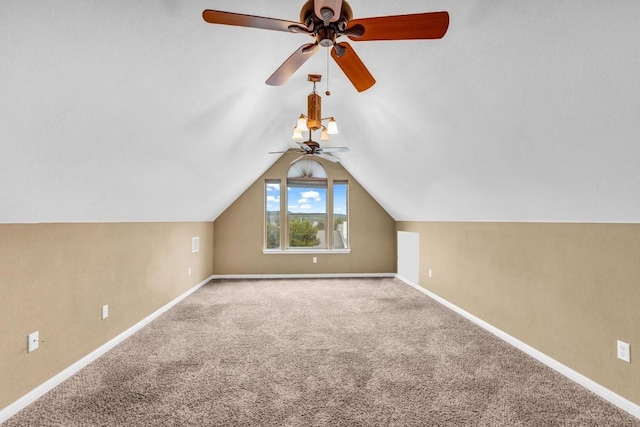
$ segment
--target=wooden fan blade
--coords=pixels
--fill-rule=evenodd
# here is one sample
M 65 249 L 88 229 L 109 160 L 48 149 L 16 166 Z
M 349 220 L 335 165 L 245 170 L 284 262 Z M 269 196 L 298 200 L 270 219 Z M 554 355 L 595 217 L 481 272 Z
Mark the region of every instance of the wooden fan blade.
M 266 84 L 274 86 L 283 85 L 295 72 L 301 66 L 318 50 L 318 44 L 305 44 L 296 50 L 266 81 Z
M 375 84 L 375 80 L 366 67 L 348 43 L 345 42 L 336 44 L 345 52 L 340 56 L 337 55 L 335 47 L 331 50 L 331 55 L 336 62 L 355 87 L 357 91 L 361 92 L 368 89 Z
M 241 14 L 230 12 L 211 10 L 204 10 L 202 15 L 204 20 L 209 23 L 248 27 L 289 32 L 303 32 L 310 33 L 309 29 L 304 25 L 298 22 L 277 19 L 265 17 Z
M 350 151 L 348 147 L 327 147 L 321 149 L 323 153 L 346 152 Z
M 440 39 L 445 35 L 449 25 L 449 14 L 445 11 L 440 12 L 432 12 L 416 14 L 377 17 L 351 20 L 345 32 L 347 33 L 359 25 L 364 29 L 364 34 L 358 37 L 350 34 L 349 38 L 354 41 L 398 40 L 425 39 Z
M 334 162 L 339 162 L 339 159 L 328 154 L 316 153 L 314 155 L 324 159 L 336 163 Z
M 333 12 L 333 16 L 329 20 L 329 22 L 335 22 L 340 18 L 342 6 L 342 0 L 314 0 L 314 12 L 317 17 L 324 20 L 324 17 L 322 13 L 322 9 L 329 9 Z

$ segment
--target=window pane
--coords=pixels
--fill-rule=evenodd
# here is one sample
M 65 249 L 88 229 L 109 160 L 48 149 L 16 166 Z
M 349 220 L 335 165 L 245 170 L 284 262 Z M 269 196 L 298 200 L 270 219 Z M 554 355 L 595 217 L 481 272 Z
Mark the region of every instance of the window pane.
M 345 181 L 334 181 L 333 190 L 333 240 L 335 249 L 344 249 L 349 247 L 348 242 L 348 183 Z
M 280 249 L 280 180 L 272 181 L 265 181 L 265 220 L 266 218 L 265 231 L 266 234 L 265 239 L 267 249 Z
M 327 248 L 325 227 L 327 215 L 326 204 L 326 180 L 321 187 L 317 182 L 305 186 L 300 183 L 293 183 L 287 190 L 289 247 L 294 248 Z

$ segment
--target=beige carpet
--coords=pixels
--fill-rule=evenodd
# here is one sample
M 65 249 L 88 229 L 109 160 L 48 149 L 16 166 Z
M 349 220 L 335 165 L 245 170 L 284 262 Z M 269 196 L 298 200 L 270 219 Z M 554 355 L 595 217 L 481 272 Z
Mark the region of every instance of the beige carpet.
M 396 279 L 214 281 L 208 284 L 155 321 L 9 420 L 7 426 L 400 426 L 640 426 L 639 421 Z

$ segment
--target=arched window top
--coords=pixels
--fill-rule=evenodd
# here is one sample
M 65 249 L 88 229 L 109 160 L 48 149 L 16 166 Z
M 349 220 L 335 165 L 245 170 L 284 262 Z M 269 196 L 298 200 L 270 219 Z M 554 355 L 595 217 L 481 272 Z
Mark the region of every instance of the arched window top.
M 287 178 L 327 179 L 327 175 L 326 171 L 322 165 L 318 162 L 311 160 L 304 159 L 294 163 L 289 169 L 287 174 Z

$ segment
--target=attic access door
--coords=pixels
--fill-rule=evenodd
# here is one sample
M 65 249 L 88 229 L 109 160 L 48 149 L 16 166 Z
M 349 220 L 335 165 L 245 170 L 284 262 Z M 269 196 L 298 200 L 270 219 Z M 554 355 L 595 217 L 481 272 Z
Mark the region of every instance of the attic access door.
M 419 284 L 420 252 L 419 233 L 399 231 L 397 233 L 397 269 L 398 275 L 414 283 Z

